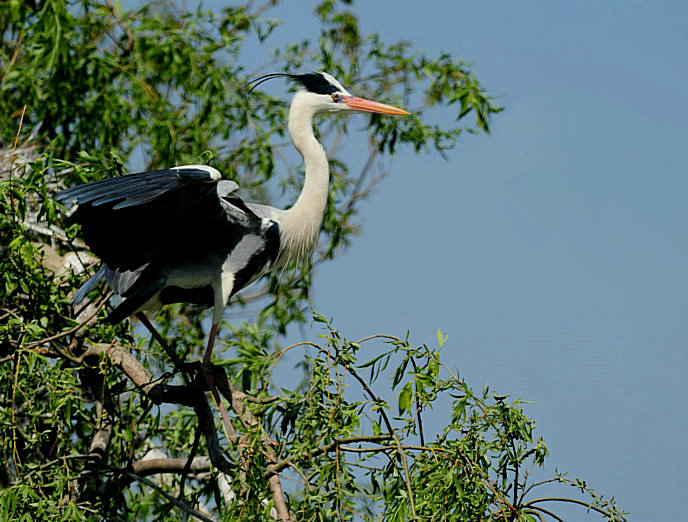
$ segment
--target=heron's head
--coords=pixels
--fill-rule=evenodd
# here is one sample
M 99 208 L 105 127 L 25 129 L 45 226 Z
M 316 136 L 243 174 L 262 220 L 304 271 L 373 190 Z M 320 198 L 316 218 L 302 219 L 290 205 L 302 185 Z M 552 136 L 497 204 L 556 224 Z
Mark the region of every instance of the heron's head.
M 367 112 L 394 115 L 409 115 L 407 111 L 388 105 L 354 96 L 348 91 L 330 74 L 323 72 L 315 72 L 297 75 L 281 73 L 274 73 L 256 79 L 252 83 L 256 82 L 253 88 L 263 82 L 275 77 L 284 76 L 298 83 L 303 87 L 296 94 L 294 100 L 299 106 L 312 108 L 313 114 L 326 113 L 361 112 Z

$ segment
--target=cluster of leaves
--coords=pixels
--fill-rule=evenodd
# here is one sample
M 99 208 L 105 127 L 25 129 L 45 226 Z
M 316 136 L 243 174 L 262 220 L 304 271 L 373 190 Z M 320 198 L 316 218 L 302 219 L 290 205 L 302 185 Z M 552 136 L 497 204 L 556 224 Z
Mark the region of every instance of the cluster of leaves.
M 186 163 L 207 163 L 241 183 L 245 197 L 264 202 L 290 200 L 302 183 L 302 165 L 285 156 L 287 108 L 284 99 L 245 89 L 247 81 L 266 66 L 246 68 L 241 52 L 253 41 L 264 47 L 275 40 L 279 23 L 267 16 L 274 2 L 229 7 L 218 13 L 159 0 L 127 12 L 107 0 L 36 0 L 5 3 L 0 12 L 0 295 L 0 487 L 0 518 L 76 519 L 97 516 L 108 519 L 194 516 L 232 519 L 260 513 L 273 517 L 277 499 L 272 478 L 294 479 L 284 488 L 291 517 L 309 519 L 385 518 L 520 519 L 547 513 L 528 494 L 529 469 L 547 454 L 517 401 L 475 394 L 442 366 L 438 353 L 390 336 L 386 352 L 364 365 L 357 362 L 358 343 L 347 342 L 320 316 L 328 331 L 323 344 L 309 343 L 315 354 L 305 358 L 303 382 L 277 392 L 272 375 L 284 356 L 279 339 L 289 325 L 306 321 L 312 268 L 339 254 L 358 232 L 357 211 L 362 201 L 388 173 L 381 160 L 403 145 L 418 152 L 451 150 L 461 132 L 489 131 L 490 116 L 499 111 L 468 67 L 451 56 L 428 57 L 403 42 L 386 43 L 376 35 L 361 35 L 357 18 L 346 1 L 324 0 L 314 10 L 321 27 L 319 40 L 277 45 L 269 66 L 286 71 L 326 70 L 362 95 L 411 108 L 415 116 L 402 119 L 372 117 L 366 132 L 351 136 L 368 152 L 359 166 L 342 160 L 337 146 L 349 132 L 346 120 L 336 118 L 323 125 L 320 134 L 331 157 L 331 196 L 318 251 L 312 263 L 271 276 L 238 300 L 250 322 L 225 327 L 222 341 L 236 356 L 222 360 L 233 384 L 249 394 L 231 420 L 235 433 L 222 440 L 238 473 L 231 476 L 201 459 L 156 480 L 144 477 L 146 456 L 156 448 L 170 460 L 209 454 L 211 444 L 201 434 L 200 417 L 186 405 L 160 405 L 140 390 L 140 385 L 105 347 L 85 358 L 89 346 L 120 347 L 136 354 L 140 367 L 166 386 L 190 386 L 187 372 L 171 365 L 156 343 L 138 337 L 127 325 L 105 326 L 107 296 L 104 290 L 80 311 L 69 306 L 70 293 L 94 268 L 94 262 L 51 195 L 65 186 L 118 175 L 131 168 L 151 169 Z M 178 304 L 163 311 L 156 322 L 181 359 L 192 359 L 203 346 L 203 313 Z M 425 436 L 421 419 L 438 400 L 454 397 L 443 433 Z M 589 504 L 612 520 L 624 516 L 584 486 Z M 377 390 L 393 366 L 391 381 L 398 394 L 398 415 L 392 418 L 386 390 Z M 424 113 L 435 106 L 456 114 L 449 127 L 430 122 Z M 346 376 L 359 384 L 358 392 L 345 388 Z
M 318 516 L 330 519 L 346 519 L 355 514 L 365 519 L 381 517 L 386 520 L 534 520 L 549 512 L 539 505 L 544 499 L 528 498 L 536 485 L 532 480 L 532 468 L 543 464 L 547 451 L 543 440 L 534 436 L 534 422 L 523 414 L 521 401 L 490 393 L 487 387 L 478 395 L 441 361 L 441 350 L 446 337 L 438 333 L 437 348 L 410 345 L 408 340 L 384 335 L 376 335 L 353 342 L 347 340 L 323 317 L 317 314 L 313 318 L 327 328 L 323 344 L 310 344 L 316 351 L 311 361 L 311 374 L 305 402 L 300 394 L 290 402 L 273 406 L 281 415 L 282 431 L 277 440 L 284 448 L 285 459 L 307 486 L 300 489 L 298 519 L 309 519 Z M 606 501 L 587 488 L 591 502 L 574 500 L 614 520 L 624 519 L 612 500 Z M 441 414 L 446 425 L 443 432 L 429 436 L 424 434 L 423 420 Z M 375 391 L 378 381 L 397 390 L 398 410 Z M 359 362 L 359 352 L 369 352 L 374 342 L 387 346 L 371 361 Z M 282 441 L 285 420 L 289 427 L 287 440 Z M 559 474 L 555 480 L 575 484 Z M 451 397 L 451 405 L 442 404 Z

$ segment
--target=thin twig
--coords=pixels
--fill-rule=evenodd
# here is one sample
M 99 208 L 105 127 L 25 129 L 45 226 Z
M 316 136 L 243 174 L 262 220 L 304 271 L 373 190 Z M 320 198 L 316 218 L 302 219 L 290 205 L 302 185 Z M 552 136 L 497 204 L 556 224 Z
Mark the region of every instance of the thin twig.
M 545 502 L 561 502 L 572 503 L 580 505 L 593 510 L 603 515 L 608 516 L 607 512 L 591 503 L 588 503 L 577 499 L 562 497 L 544 497 L 536 499 L 526 502 L 522 507 L 529 507 L 535 509 L 543 509 L 538 506 L 535 506 L 535 504 Z
M 12 442 L 13 456 L 18 476 L 20 473 L 21 461 L 17 447 L 17 439 L 16 430 L 18 428 L 15 415 L 15 407 L 16 393 L 18 386 L 18 379 L 21 360 L 21 353 L 17 351 L 16 356 L 15 370 L 13 382 L 12 393 L 11 413 L 12 433 Z
M 418 423 L 421 446 L 425 446 L 422 418 L 421 415 L 421 408 L 420 401 L 418 396 L 418 392 L 417 383 L 416 384 L 416 390 L 415 396 L 417 425 Z M 412 355 L 410 359 L 416 374 L 418 373 L 417 365 Z
M 523 501 L 523 499 L 533 488 L 554 482 L 559 482 L 559 478 L 552 478 L 538 482 L 536 482 L 530 485 L 522 491 L 521 497 L 521 501 Z
M 134 36 L 130 28 L 125 25 L 119 18 L 116 11 L 115 7 L 110 0 L 106 0 L 107 5 L 111 10 L 116 22 L 125 33 L 127 36 L 128 41 L 126 46 L 122 49 L 124 53 L 124 56 L 128 55 L 133 47 L 135 40 Z M 115 40 L 115 43 L 119 46 L 119 45 Z M 115 39 L 113 37 L 113 42 Z
M 344 207 L 347 213 L 351 210 L 356 202 L 360 199 L 357 195 L 361 189 L 366 176 L 370 171 L 375 160 L 378 154 L 378 149 L 370 147 L 369 157 L 360 172 L 355 185 L 352 191 L 352 195 Z
M 166 498 L 170 502 L 186 513 L 195 517 L 205 522 L 216 522 L 215 519 L 209 517 L 199 511 L 194 509 L 177 499 L 172 495 L 161 488 L 148 479 L 144 477 L 128 471 L 126 470 L 116 470 L 116 471 L 124 474 L 136 481 L 146 485 L 154 490 Z
M 537 516 L 539 521 L 542 522 L 546 522 L 546 520 L 543 515 L 543 514 L 537 511 L 533 510 L 524 510 L 524 511 L 525 514 L 529 514 Z
M 383 339 L 403 344 L 407 344 L 398 337 L 385 334 L 374 334 L 369 336 L 368 336 L 355 341 L 356 344 L 360 344 L 374 339 Z
M 519 462 L 516 450 L 514 438 L 511 438 L 511 446 L 514 453 L 514 462 L 515 460 L 514 469 L 514 479 L 513 484 L 514 488 L 513 495 L 513 505 L 518 507 L 518 499 L 519 477 Z M 512 518 L 513 521 L 513 515 Z
M 310 457 L 314 457 L 328 453 L 343 444 L 357 443 L 362 442 L 378 442 L 392 439 L 392 435 L 381 435 L 377 436 L 360 436 L 343 439 L 338 439 L 328 444 L 317 449 L 309 454 Z M 279 472 L 287 467 L 292 465 L 295 460 L 301 456 L 292 456 L 274 464 L 269 465 L 266 469 L 264 476 Z M 358 448 L 350 448 L 346 451 L 354 451 Z
M 11 58 L 1 79 L 0 80 L 0 84 L 4 83 L 4 82 L 11 71 L 18 57 L 21 47 L 21 43 L 23 39 L 24 35 L 24 30 L 22 30 L 18 37 L 14 52 Z
M 564 519 L 563 519 L 554 513 L 540 506 L 533 506 L 529 509 L 540 511 L 545 514 L 551 517 L 557 521 L 560 522 L 564 522 Z M 526 512 L 527 514 L 527 511 L 523 511 Z
M 14 220 L 14 212 L 15 214 L 14 203 L 12 185 L 12 176 L 15 153 L 23 124 L 23 121 L 27 105 L 24 105 L 22 111 L 18 129 L 15 139 L 14 144 L 10 158 L 10 162 L 8 178 L 8 186 L 10 198 L 10 203 L 12 215 Z
M 312 487 L 310 485 L 307 477 L 304 472 L 299 469 L 295 464 L 291 463 L 290 463 L 289 467 L 290 467 L 303 479 L 303 483 L 309 491 L 312 491 Z M 298 479 L 290 479 L 293 480 L 298 483 Z M 286 478 L 289 479 L 289 477 Z
M 494 495 L 514 513 L 518 515 L 520 519 L 525 521 L 524 517 L 518 511 L 515 506 L 511 505 L 504 495 L 499 492 L 498 489 L 483 469 L 478 466 L 469 458 L 464 455 L 463 454 L 463 458 L 468 464 L 470 466 L 481 475 L 486 482 L 488 487 L 490 488 Z M 464 448 L 461 448 L 461 452 L 463 452 Z

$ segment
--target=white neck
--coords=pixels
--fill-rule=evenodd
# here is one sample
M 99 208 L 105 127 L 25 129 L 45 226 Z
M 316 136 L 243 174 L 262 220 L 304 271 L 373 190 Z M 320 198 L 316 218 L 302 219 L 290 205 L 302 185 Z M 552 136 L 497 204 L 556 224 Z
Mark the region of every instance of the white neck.
M 294 97 L 289 114 L 288 127 L 292 142 L 303 158 L 305 167 L 304 186 L 295 204 L 283 214 L 280 224 L 282 235 L 281 257 L 283 262 L 309 255 L 314 247 L 319 233 L 327 204 L 329 185 L 329 167 L 326 154 L 321 144 L 316 140 L 313 130 L 313 121 L 316 111 L 298 92 Z

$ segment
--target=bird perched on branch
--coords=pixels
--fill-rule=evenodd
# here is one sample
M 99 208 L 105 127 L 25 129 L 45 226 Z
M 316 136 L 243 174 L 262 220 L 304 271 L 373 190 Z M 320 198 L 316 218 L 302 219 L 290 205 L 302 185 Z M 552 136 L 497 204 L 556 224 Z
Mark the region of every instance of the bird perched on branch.
M 122 300 L 106 319 L 111 323 L 117 323 L 135 314 L 159 341 L 164 342 L 142 311 L 155 310 L 168 303 L 185 302 L 213 307 L 212 322 L 203 364 L 209 365 L 218 327 L 229 297 L 271 269 L 282 267 L 290 260 L 309 256 L 315 245 L 321 226 L 328 198 L 329 170 L 325 151 L 314 135 L 313 120 L 316 115 L 361 112 L 395 115 L 408 115 L 404 110 L 351 95 L 335 78 L 323 71 L 299 75 L 279 73 L 268 74 L 254 80 L 252 89 L 269 79 L 284 77 L 299 84 L 301 88 L 294 94 L 289 113 L 288 128 L 293 144 L 302 156 L 305 164 L 305 178 L 302 191 L 293 206 L 286 210 L 245 202 L 235 194 L 238 187 L 236 183 L 222 179 L 220 172 L 209 166 L 191 165 L 150 172 L 137 173 L 76 186 L 60 192 L 55 199 L 64 203 L 75 202 L 78 206 L 74 216 L 81 225 L 84 240 L 103 263 L 99 271 L 75 293 L 73 300 L 76 305 L 103 279 Z

